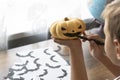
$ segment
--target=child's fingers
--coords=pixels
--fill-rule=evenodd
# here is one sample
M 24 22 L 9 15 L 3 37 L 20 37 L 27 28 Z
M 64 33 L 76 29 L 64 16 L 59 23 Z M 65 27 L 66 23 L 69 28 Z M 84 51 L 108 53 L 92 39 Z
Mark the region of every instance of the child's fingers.
M 100 38 L 98 34 L 91 34 L 93 35 L 88 35 L 87 38 L 92 39 L 96 39 Z
M 84 42 L 88 40 L 82 39 L 82 42 Z
M 90 46 L 89 50 L 91 55 L 93 55 L 95 49 L 94 45 L 94 41 L 89 41 L 90 45 Z
M 60 44 L 64 44 L 65 43 L 64 40 L 59 40 L 61 39 L 52 38 L 55 40 L 53 41 Z
M 98 46 L 94 41 L 89 41 L 90 43 L 90 49 L 91 51 L 96 49 Z
M 72 40 L 64 40 L 66 39 L 62 40 L 64 39 L 60 39 L 52 38 L 55 40 L 53 41 L 61 45 L 66 45 L 70 44 L 70 41 Z
M 92 48 L 94 47 L 94 41 L 89 41 L 91 49 Z
M 63 44 L 64 40 L 61 40 L 56 38 L 52 36 L 51 37 L 54 41 L 55 42 L 61 44 Z

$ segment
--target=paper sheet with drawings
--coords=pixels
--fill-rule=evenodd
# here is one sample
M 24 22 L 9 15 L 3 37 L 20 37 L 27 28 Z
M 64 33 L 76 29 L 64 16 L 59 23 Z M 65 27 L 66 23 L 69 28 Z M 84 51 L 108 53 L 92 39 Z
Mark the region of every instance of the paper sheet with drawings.
M 50 47 L 45 47 L 47 48 L 42 48 L 29 51 L 24 51 L 18 52 L 17 51 L 16 56 L 20 58 L 20 62 L 13 63 L 15 64 L 9 69 L 9 73 L 8 74 L 5 78 L 7 80 L 70 80 L 70 67 L 68 63 L 62 58 L 63 57 L 59 55 L 57 51 L 58 51 L 61 49 L 55 50 L 54 49 Z

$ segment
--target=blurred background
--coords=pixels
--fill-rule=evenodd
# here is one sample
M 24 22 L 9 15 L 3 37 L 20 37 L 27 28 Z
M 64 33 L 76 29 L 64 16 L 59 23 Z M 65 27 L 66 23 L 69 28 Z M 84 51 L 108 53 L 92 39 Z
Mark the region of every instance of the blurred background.
M 50 26 L 54 21 L 63 19 L 65 17 L 76 17 L 84 20 L 88 28 L 86 29 L 91 29 L 91 25 L 92 27 L 93 28 L 98 27 L 105 22 L 100 17 L 102 11 L 107 3 L 111 1 L 113 0 L 110 0 L 70 0 L 0 0 L 0 42 L 0 50 L 7 49 L 8 47 L 8 49 L 24 45 L 46 40 L 50 38 L 49 29 Z

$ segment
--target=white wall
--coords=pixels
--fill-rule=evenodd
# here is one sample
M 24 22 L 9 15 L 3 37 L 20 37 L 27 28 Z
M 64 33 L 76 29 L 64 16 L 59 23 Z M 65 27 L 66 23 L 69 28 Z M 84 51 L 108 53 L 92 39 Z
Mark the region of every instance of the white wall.
M 82 1 L 84 0 L 0 0 L 0 12 L 1 12 L 0 16 L 5 16 L 5 19 L 4 26 L 7 27 L 7 34 L 8 36 L 19 33 L 24 32 L 30 32 L 31 34 L 35 34 L 40 33 L 44 31 L 47 31 L 50 26 L 54 21 L 62 19 L 65 17 L 77 17 L 82 19 L 87 18 L 90 16 L 86 6 L 86 4 L 85 6 L 86 0 Z

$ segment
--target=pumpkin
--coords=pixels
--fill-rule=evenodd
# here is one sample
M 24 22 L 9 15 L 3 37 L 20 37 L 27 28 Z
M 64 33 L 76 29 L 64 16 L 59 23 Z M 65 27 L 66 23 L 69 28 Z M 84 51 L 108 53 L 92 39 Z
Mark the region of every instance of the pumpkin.
M 51 25 L 50 30 L 51 35 L 55 38 L 62 39 L 73 39 L 77 38 L 78 35 L 80 35 L 84 34 L 85 36 L 85 31 L 86 27 L 85 23 L 80 19 L 76 18 L 72 18 L 70 19 L 66 17 L 66 18 L 63 19 L 65 20 L 57 21 L 55 22 Z

